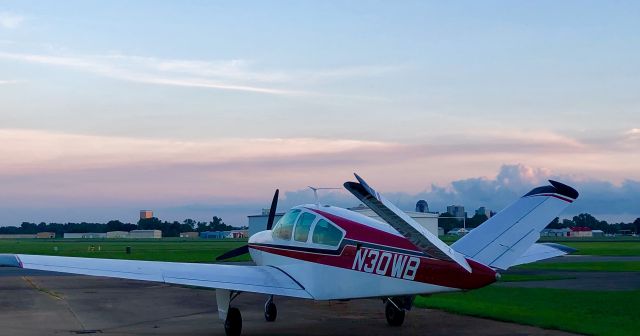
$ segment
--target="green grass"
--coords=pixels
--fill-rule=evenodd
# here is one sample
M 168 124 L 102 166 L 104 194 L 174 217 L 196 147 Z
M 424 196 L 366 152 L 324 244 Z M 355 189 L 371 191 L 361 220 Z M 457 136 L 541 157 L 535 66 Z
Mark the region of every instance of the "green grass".
M 524 324 L 547 328 L 594 335 L 629 335 L 638 334 L 637 313 L 634 308 L 640 306 L 640 291 L 581 291 L 554 289 L 526 288 L 515 288 L 490 286 L 482 289 L 460 293 L 450 293 L 416 298 L 416 306 L 421 307 L 441 309 L 450 312 Z
M 553 242 L 568 246 L 578 250 L 572 254 L 585 255 L 614 256 L 640 256 L 640 240 L 636 237 L 615 237 L 593 238 L 564 238 L 542 237 L 539 242 Z M 452 244 L 461 237 L 451 236 L 439 236 L 439 238 L 448 244 Z
M 500 280 L 502 282 L 510 282 L 533 281 L 537 281 L 556 280 L 571 279 L 575 279 L 575 277 L 568 276 L 554 275 L 538 275 L 516 274 L 502 274 Z
M 460 239 L 462 237 L 451 235 L 446 235 L 437 237 L 446 243 L 451 244 Z
M 0 253 L 33 254 L 65 256 L 141 260 L 185 262 L 213 262 L 215 257 L 240 246 L 246 244 L 246 240 L 183 240 L 175 239 L 147 240 L 84 239 L 80 240 L 70 240 L 56 239 L 50 240 L 22 239 L 10 240 L 0 239 Z M 230 261 L 245 261 L 250 260 L 249 255 L 245 255 L 228 260 Z M 126 246 L 131 246 L 132 254 L 126 254 Z
M 576 249 L 579 250 L 572 254 L 587 255 L 614 256 L 640 256 L 640 241 L 618 241 L 596 242 L 582 242 L 564 241 L 559 243 Z
M 614 261 L 612 262 L 579 262 L 563 263 L 559 262 L 555 263 L 535 263 L 517 266 L 514 269 L 530 269 L 543 270 L 566 271 L 593 271 L 616 272 L 640 272 L 640 261 Z

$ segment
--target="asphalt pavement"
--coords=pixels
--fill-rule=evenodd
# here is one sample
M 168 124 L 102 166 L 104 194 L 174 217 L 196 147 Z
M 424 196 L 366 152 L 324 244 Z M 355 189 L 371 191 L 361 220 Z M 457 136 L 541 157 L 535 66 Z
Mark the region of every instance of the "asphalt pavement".
M 0 329 L 2 335 L 74 335 L 78 334 L 123 335 L 224 335 L 223 323 L 217 318 L 215 291 L 128 280 L 69 275 L 12 268 L 0 268 Z M 414 308 L 408 314 L 403 326 L 398 328 L 390 327 L 386 324 L 381 300 L 354 300 L 346 302 L 328 301 L 321 302 L 277 297 L 278 319 L 273 323 L 265 322 L 263 315 L 264 295 L 243 293 L 232 304 L 241 310 L 243 318 L 243 335 L 445 335 L 572 335 L 568 333 L 521 325 L 452 314 L 436 310 Z

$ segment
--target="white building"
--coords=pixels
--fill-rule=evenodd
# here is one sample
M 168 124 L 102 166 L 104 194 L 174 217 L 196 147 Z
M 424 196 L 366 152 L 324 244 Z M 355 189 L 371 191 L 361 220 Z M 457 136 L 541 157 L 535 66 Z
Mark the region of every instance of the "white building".
M 0 234 L 0 239 L 35 239 L 37 235 L 35 234 Z
M 428 230 L 434 235 L 438 236 L 439 232 L 438 227 L 438 214 L 426 212 L 404 211 L 407 215 L 413 219 Z M 359 213 L 377 220 L 382 222 L 386 222 L 381 218 L 372 210 L 362 204 L 356 207 L 348 208 L 350 210 Z
M 266 230 L 266 226 L 268 218 L 269 209 L 262 209 L 262 213 L 259 215 L 252 215 L 248 216 L 248 225 L 249 229 L 248 232 L 249 236 L 251 236 L 258 232 Z M 285 213 L 275 213 L 274 226 L 284 214 Z
M 138 239 L 157 239 L 162 238 L 162 231 L 158 230 L 133 230 L 129 232 L 129 237 L 127 238 Z
M 540 236 L 543 237 L 568 237 L 570 234 L 571 230 L 567 228 L 563 228 L 561 229 L 544 229 L 540 232 Z
M 64 233 L 64 234 L 63 238 L 68 239 L 94 239 L 107 238 L 107 233 Z
M 129 232 L 125 231 L 111 231 L 106 233 L 106 237 L 109 238 L 118 239 L 129 238 Z

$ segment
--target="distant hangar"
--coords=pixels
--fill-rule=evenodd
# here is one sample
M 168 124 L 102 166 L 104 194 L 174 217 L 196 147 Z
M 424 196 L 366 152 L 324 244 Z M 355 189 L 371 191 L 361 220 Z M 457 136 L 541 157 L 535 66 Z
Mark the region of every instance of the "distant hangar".
M 125 231 L 112 231 L 104 233 L 64 233 L 64 239 L 94 239 L 109 238 L 118 239 L 116 238 L 125 239 L 158 239 L 162 238 L 162 231 L 158 230 L 133 230 L 129 232 Z

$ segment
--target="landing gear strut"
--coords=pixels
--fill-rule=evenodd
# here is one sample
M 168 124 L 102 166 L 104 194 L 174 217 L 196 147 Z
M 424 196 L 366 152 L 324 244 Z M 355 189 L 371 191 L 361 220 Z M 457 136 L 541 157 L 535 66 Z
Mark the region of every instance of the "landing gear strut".
M 273 301 L 273 295 L 271 295 L 265 304 L 264 312 L 264 316 L 266 321 L 271 322 L 275 321 L 277 316 L 277 309 L 275 304 Z
M 218 307 L 218 314 L 219 318 L 224 320 L 225 335 L 230 336 L 240 336 L 242 329 L 242 317 L 238 308 L 232 307 L 230 305 L 233 300 L 241 293 L 239 292 L 222 289 L 216 289 L 216 300 Z
M 242 318 L 239 309 L 234 307 L 230 307 L 227 313 L 227 316 L 224 323 L 225 331 L 226 336 L 240 336 L 242 329 Z

